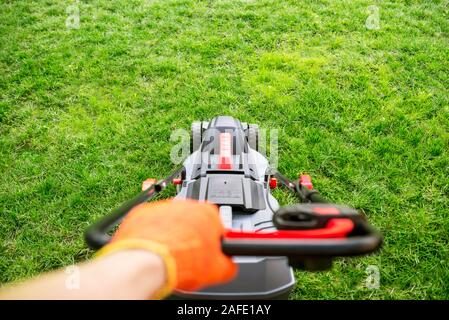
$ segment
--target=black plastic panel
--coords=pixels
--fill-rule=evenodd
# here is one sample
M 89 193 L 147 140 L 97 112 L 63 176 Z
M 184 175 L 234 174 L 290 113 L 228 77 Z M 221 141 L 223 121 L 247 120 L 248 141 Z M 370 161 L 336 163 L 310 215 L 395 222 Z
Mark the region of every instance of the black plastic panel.
M 263 185 L 254 181 L 250 178 L 246 178 L 243 174 L 208 174 L 208 175 L 197 180 L 193 183 L 188 184 L 187 197 L 198 200 L 207 201 L 220 205 L 227 205 L 241 209 L 245 211 L 252 212 L 265 209 L 265 203 L 264 198 Z

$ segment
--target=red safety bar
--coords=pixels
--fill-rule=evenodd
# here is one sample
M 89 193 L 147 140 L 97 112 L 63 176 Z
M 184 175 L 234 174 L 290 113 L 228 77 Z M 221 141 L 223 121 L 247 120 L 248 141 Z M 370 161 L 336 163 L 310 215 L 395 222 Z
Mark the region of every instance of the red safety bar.
M 231 229 L 226 231 L 225 238 L 232 239 L 271 239 L 275 240 L 296 239 L 344 238 L 354 229 L 354 224 L 352 220 L 343 218 L 344 219 L 330 219 L 325 228 L 306 230 L 280 230 L 267 232 L 263 231 L 257 232 L 236 231 Z

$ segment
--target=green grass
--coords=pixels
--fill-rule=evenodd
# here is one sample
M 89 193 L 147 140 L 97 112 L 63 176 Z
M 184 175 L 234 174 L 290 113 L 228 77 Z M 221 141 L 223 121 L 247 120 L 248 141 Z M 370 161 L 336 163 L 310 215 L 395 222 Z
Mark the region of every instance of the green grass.
M 316 187 L 329 199 L 359 208 L 384 235 L 385 243 L 379 254 L 361 258 L 339 260 L 331 271 L 320 273 L 297 272 L 297 286 L 290 298 L 297 299 L 449 299 L 449 142 L 448 71 L 449 21 L 447 1 L 326 1 L 232 0 L 210 1 L 168 0 L 80 1 L 80 29 L 66 29 L 67 1 L 23 1 L 1 0 L 0 9 L 0 283 L 6 283 L 86 259 L 92 255 L 83 242 L 83 232 L 88 225 L 138 191 L 142 180 L 148 177 L 162 177 L 175 167 L 170 161 L 170 132 L 176 128 L 188 129 L 191 122 L 225 114 L 269 128 L 279 128 L 279 168 L 292 178 L 304 170 L 313 175 Z M 368 289 L 364 284 L 368 265 L 379 266 L 381 280 L 379 289 Z M 369 5 L 378 5 L 380 12 L 380 30 L 368 30 L 365 26 Z

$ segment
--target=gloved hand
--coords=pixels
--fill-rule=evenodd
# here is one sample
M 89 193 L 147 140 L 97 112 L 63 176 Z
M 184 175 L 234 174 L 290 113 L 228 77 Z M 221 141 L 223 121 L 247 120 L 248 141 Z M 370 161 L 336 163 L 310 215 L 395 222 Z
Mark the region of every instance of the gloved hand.
M 180 201 L 165 200 L 164 201 L 141 204 L 133 209 L 125 218 L 109 244 L 100 250 L 98 256 L 119 250 L 136 248 L 148 250 L 162 257 L 165 263 L 167 278 L 166 285 L 156 294 L 157 298 L 161 298 L 167 295 L 174 289 L 187 290 L 191 291 L 200 289 L 205 286 L 229 281 L 236 275 L 237 267 L 230 258 L 222 253 L 220 239 L 224 232 L 224 228 L 220 220 L 217 207 L 211 204 L 200 203 L 192 200 Z

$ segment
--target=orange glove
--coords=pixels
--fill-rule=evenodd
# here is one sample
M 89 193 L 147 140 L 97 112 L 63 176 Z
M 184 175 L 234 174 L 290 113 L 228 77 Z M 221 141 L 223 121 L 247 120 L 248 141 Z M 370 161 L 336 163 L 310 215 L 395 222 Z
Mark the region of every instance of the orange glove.
M 237 267 L 230 258 L 222 253 L 220 240 L 224 232 L 224 228 L 220 220 L 217 207 L 211 204 L 200 203 L 192 200 L 180 201 L 167 200 L 163 201 L 142 204 L 132 209 L 123 221 L 110 243 L 99 251 L 98 256 L 123 249 L 138 248 L 145 249 L 161 256 L 165 263 L 167 278 L 166 284 L 155 297 L 161 298 L 167 295 L 174 289 L 193 291 L 205 286 L 229 281 L 236 275 Z

